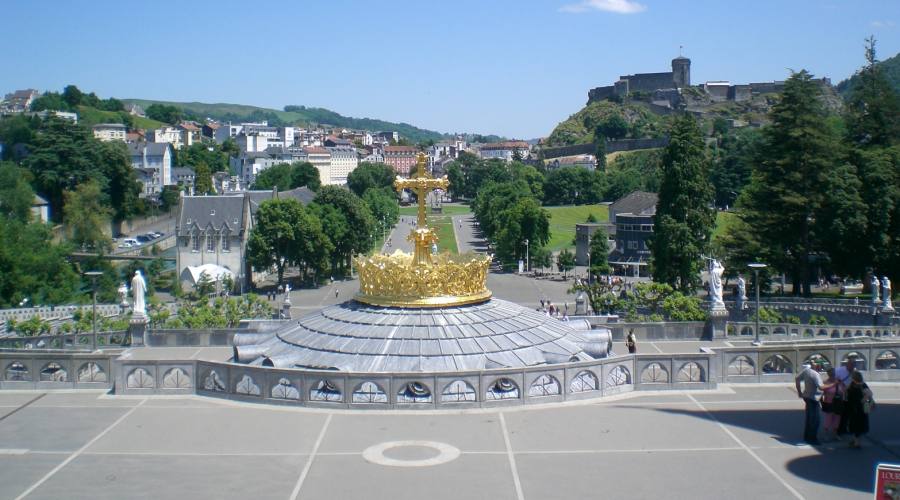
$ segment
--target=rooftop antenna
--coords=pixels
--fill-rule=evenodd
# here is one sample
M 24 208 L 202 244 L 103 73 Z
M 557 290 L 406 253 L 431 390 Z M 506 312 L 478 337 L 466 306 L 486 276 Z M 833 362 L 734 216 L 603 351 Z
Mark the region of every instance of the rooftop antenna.
M 683 55 L 683 45 L 679 45 L 679 57 L 682 57 Z

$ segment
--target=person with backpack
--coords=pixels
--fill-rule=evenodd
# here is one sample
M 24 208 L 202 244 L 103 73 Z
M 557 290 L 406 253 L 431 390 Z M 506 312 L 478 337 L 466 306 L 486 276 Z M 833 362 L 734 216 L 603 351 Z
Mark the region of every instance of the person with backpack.
M 626 338 L 626 346 L 630 354 L 636 354 L 636 338 L 633 329 L 630 329 L 628 334 Z

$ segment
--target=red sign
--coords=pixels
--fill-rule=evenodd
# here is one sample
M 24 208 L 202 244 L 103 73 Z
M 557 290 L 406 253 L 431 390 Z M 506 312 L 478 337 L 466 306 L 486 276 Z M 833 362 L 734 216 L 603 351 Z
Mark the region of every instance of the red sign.
M 874 496 L 875 500 L 900 500 L 900 465 L 896 464 L 879 464 L 876 469 L 875 494 Z

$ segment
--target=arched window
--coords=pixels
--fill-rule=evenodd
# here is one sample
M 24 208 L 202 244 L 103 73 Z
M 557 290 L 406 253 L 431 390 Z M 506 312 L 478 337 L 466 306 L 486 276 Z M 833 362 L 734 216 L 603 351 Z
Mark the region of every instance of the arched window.
M 739 355 L 732 360 L 728 367 L 728 375 L 755 375 L 755 367 L 753 362 L 747 355 Z
M 645 367 L 641 374 L 641 383 L 668 383 L 668 372 L 659 362 L 653 362 Z
M 387 403 L 388 401 L 387 394 L 374 382 L 367 381 L 362 383 L 353 391 L 352 398 L 352 403 Z
M 476 401 L 476 392 L 473 386 L 462 380 L 456 380 L 447 384 L 442 392 L 441 397 L 441 402 L 459 402 L 463 401 L 468 402 L 472 402 Z
M 619 365 L 614 368 L 608 373 L 606 381 L 606 387 L 613 387 L 626 385 L 631 383 L 630 373 L 626 367 Z
M 404 385 L 404 386 L 398 393 L 397 402 L 404 403 L 430 403 L 432 400 L 432 395 L 428 386 L 420 382 L 411 382 Z
M 534 397 L 541 397 L 546 396 L 559 395 L 561 390 L 560 385 L 556 378 L 547 374 L 543 374 L 534 381 L 529 389 L 529 396 Z
M 500 378 L 493 383 L 488 389 L 486 395 L 486 400 L 493 400 L 514 399 L 519 398 L 519 389 L 515 382 L 508 378 Z
M 679 370 L 676 379 L 678 382 L 691 383 L 697 383 L 705 381 L 702 367 L 697 362 L 687 362 Z
M 793 371 L 791 361 L 783 355 L 779 354 L 776 354 L 766 359 L 762 366 L 762 374 L 773 374 L 792 373 Z
M 570 384 L 570 389 L 572 393 L 578 393 L 598 390 L 599 386 L 598 377 L 588 370 L 583 370 L 575 375 Z

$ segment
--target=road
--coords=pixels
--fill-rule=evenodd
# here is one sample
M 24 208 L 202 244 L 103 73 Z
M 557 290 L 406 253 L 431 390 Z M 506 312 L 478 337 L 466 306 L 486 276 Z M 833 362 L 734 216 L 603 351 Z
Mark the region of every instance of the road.
M 476 223 L 474 215 L 470 214 L 453 216 L 453 221 L 459 253 L 471 252 L 484 253 L 489 253 L 488 245 Z

